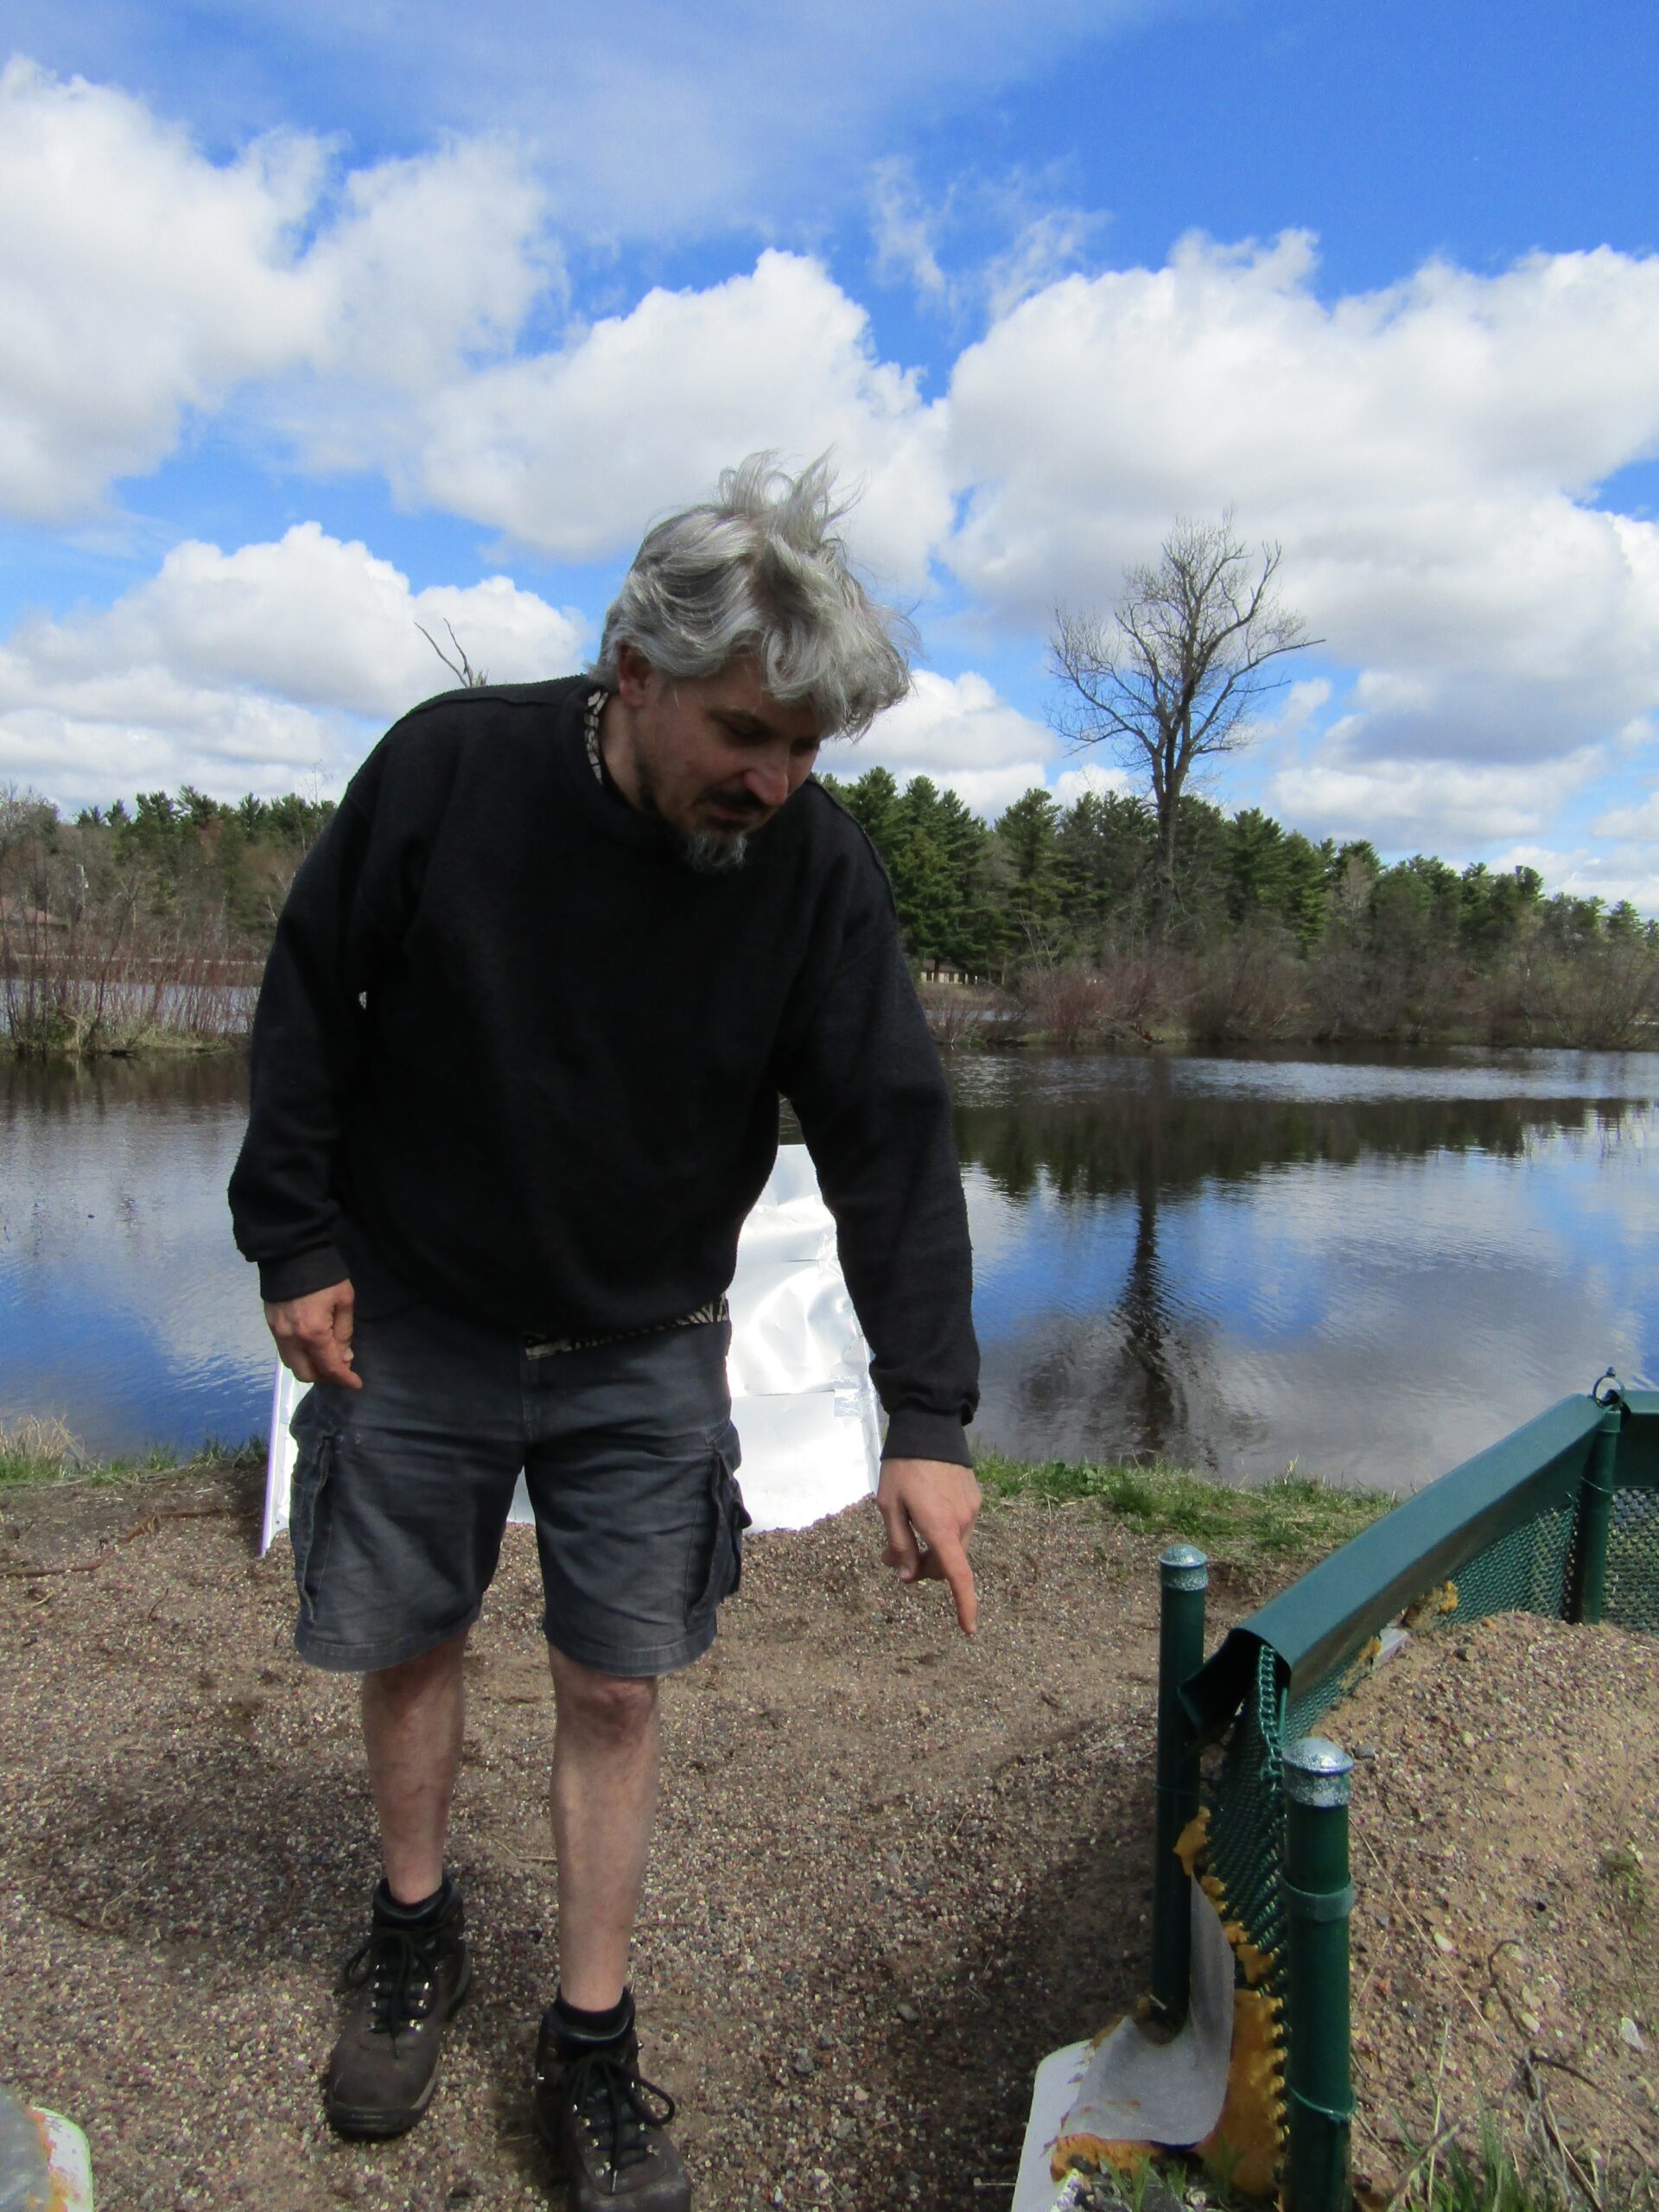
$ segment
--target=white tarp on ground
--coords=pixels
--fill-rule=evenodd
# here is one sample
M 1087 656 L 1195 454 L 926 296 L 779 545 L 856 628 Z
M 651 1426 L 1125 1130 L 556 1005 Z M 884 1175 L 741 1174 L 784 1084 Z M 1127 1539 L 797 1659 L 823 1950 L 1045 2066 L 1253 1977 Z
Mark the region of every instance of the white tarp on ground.
M 868 1353 L 841 1274 L 831 1217 L 821 1198 L 810 1155 L 804 1146 L 781 1147 L 773 1174 L 742 1230 L 730 1298 L 734 1338 L 728 1363 L 734 1418 L 742 1446 L 741 1488 L 755 1529 L 804 1527 L 870 1494 L 874 1488 L 880 1451 L 878 1406 L 868 1372 Z M 288 1425 L 306 1387 L 279 1364 L 273 1391 L 262 1553 L 287 1525 L 294 1447 Z M 512 1519 L 528 1522 L 531 1516 L 522 1475 L 513 1501 Z
M 1187 2148 L 1200 2143 L 1216 2126 L 1225 2101 L 1233 2022 L 1233 1955 L 1218 1913 L 1197 1881 L 1190 1883 L 1192 1942 L 1189 2011 L 1182 2027 L 1170 2041 L 1159 2044 L 1135 2019 L 1125 2018 L 1101 2040 L 1076 2043 L 1049 2054 L 1037 2069 L 1029 2120 L 1010 2212 L 1069 2212 L 1077 2191 L 1052 2179 L 1051 2158 L 1061 2136 Z

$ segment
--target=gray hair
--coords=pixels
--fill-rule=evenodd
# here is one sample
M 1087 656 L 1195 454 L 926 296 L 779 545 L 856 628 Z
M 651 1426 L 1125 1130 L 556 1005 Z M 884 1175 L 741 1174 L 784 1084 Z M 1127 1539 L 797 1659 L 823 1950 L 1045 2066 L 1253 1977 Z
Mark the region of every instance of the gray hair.
M 648 531 L 607 618 L 593 677 L 614 689 L 619 645 L 630 644 L 667 678 L 712 677 L 747 652 L 759 661 L 766 690 L 780 702 L 810 704 L 823 734 L 858 734 L 909 690 L 908 655 L 916 640 L 906 616 L 873 600 L 851 569 L 836 527 L 852 503 L 836 500 L 835 479 L 826 455 L 791 477 L 769 452 L 760 452 L 721 474 L 715 499 L 668 517 Z

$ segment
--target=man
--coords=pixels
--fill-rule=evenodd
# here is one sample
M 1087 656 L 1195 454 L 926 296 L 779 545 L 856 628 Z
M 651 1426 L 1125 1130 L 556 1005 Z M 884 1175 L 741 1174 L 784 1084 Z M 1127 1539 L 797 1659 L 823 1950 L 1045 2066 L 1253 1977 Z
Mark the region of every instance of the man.
M 823 735 L 858 731 L 908 688 L 897 618 L 873 603 L 846 566 L 824 465 L 790 480 L 758 455 L 722 478 L 717 499 L 656 526 L 628 572 L 589 677 L 448 694 L 409 715 L 369 756 L 296 882 L 280 924 L 255 1024 L 251 1121 L 230 1193 L 239 1247 L 258 1267 L 280 1356 L 304 1382 L 291 1518 L 302 1656 L 362 1676 L 362 1726 L 385 1863 L 366 1941 L 347 1972 L 357 1994 L 326 2075 L 327 2116 L 346 2134 L 389 2136 L 414 2125 L 433 2092 L 442 2031 L 469 1980 L 461 1903 L 443 1867 L 443 1838 L 462 1737 L 462 1664 L 521 1465 L 535 1506 L 557 1717 L 551 1789 L 559 1904 L 560 1980 L 539 2031 L 533 2113 L 582 2211 L 684 2212 L 690 2185 L 666 2129 L 672 2103 L 641 2078 L 626 1968 L 658 1786 L 657 1679 L 705 1651 L 741 1570 L 742 1512 L 724 1368 L 736 1235 L 775 1158 L 779 1094 L 791 1099 L 814 1157 L 889 1421 L 878 1502 L 899 1580 L 943 1579 L 969 1633 L 976 1601 L 965 1547 L 979 1499 L 963 1435 L 976 1401 L 969 1249 L 945 1088 L 906 969 L 887 882 L 864 835 L 809 776 Z

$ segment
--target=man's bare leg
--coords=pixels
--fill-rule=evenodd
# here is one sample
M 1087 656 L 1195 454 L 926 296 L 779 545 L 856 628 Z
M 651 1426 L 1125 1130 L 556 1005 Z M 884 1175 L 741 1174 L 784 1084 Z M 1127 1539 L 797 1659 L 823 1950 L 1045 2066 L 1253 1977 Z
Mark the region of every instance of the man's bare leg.
M 333 2126 L 347 2137 L 383 2138 L 400 2134 L 417 2122 L 435 2088 L 443 2025 L 466 1996 L 471 1980 L 461 1899 L 445 1880 L 442 1850 L 461 1745 L 465 1631 L 413 1661 L 362 1677 L 362 1727 L 371 1783 L 379 1817 L 386 1884 L 373 1900 L 369 1938 L 351 1962 L 346 1980 L 354 1993 L 324 2075 L 324 2109 Z
M 464 1630 L 431 1650 L 402 1664 L 363 1676 L 361 1694 L 362 1727 L 371 1784 L 378 1811 L 386 1881 L 395 1901 L 416 1904 L 437 1891 L 444 1879 L 443 1853 L 450 1803 L 461 1758 L 464 1711 L 462 1663 L 467 1633 Z
M 558 1713 L 550 1798 L 557 1860 L 561 1992 L 567 2003 L 585 2012 L 608 2012 L 620 2001 L 626 1983 L 629 1946 L 639 1907 L 658 1793 L 659 1751 L 656 1680 L 624 1680 L 601 1675 L 550 1650 Z

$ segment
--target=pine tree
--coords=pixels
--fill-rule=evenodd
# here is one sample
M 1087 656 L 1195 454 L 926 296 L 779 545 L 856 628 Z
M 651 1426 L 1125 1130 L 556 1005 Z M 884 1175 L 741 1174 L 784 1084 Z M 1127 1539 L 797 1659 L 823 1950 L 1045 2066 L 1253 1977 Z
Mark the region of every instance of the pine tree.
M 995 838 L 1006 870 L 1006 899 L 1010 948 L 1015 957 L 1059 957 L 1067 948 L 1057 840 L 1059 810 L 1050 791 L 1034 785 L 1005 811 L 995 826 Z

